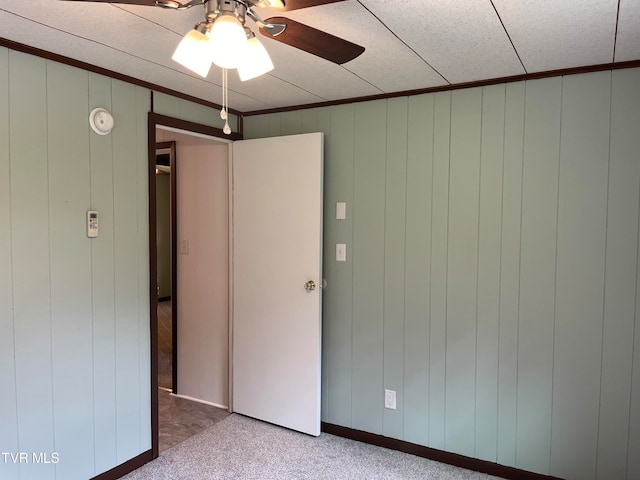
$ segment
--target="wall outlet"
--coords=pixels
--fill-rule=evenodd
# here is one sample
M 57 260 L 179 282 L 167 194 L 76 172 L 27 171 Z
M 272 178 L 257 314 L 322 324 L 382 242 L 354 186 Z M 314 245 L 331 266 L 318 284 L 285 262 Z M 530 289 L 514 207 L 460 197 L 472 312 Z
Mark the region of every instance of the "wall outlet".
M 396 391 L 392 390 L 389 390 L 385 389 L 385 408 L 396 410 Z

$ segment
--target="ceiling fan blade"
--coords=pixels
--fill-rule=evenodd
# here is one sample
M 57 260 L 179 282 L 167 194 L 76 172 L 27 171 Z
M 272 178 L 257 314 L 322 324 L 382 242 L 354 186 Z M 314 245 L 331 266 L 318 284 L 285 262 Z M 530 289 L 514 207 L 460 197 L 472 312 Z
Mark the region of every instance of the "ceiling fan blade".
M 327 4 L 340 2 L 345 0 L 285 0 L 285 7 L 281 10 L 288 11 L 295 10 L 305 8 Z
M 81 1 L 90 2 L 97 3 L 95 2 L 104 3 L 128 4 L 138 5 L 151 6 L 156 6 L 156 0 L 65 0 L 68 1 Z
M 266 20 L 267 23 L 282 24 L 287 25 L 282 33 L 274 36 L 270 34 L 268 28 L 260 27 L 260 32 L 264 35 L 277 41 L 289 45 L 338 64 L 342 64 L 354 59 L 364 52 L 365 48 L 343 39 L 285 17 L 273 17 Z

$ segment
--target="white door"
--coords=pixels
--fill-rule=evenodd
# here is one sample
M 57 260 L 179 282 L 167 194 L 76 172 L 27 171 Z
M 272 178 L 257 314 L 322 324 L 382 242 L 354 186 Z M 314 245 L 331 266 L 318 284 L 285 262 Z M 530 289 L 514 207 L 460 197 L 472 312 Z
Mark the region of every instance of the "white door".
M 232 411 L 315 436 L 320 435 L 321 298 L 323 137 L 320 133 L 233 142 L 233 197 L 232 336 Z

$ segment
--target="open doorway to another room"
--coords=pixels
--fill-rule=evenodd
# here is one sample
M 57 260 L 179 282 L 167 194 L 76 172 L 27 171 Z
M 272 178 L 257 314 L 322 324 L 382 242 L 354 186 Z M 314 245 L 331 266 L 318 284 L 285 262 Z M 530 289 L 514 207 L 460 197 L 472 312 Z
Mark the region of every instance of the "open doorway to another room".
M 177 339 L 175 333 L 177 325 L 177 315 L 174 315 L 173 302 L 173 289 L 175 282 L 172 258 L 174 257 L 175 232 L 172 228 L 172 219 L 175 223 L 175 175 L 172 175 L 172 168 L 175 168 L 176 154 L 175 141 L 156 143 L 156 219 L 157 259 L 157 290 L 158 300 L 157 317 L 158 339 L 158 387 L 166 391 L 177 393 L 176 363 L 177 365 L 176 347 Z
M 229 271 L 229 234 L 228 145 L 212 138 L 170 128 L 157 127 L 155 131 L 156 153 L 156 168 L 155 197 L 156 209 L 157 323 L 158 449 L 160 453 L 228 416 L 229 394 L 228 365 Z

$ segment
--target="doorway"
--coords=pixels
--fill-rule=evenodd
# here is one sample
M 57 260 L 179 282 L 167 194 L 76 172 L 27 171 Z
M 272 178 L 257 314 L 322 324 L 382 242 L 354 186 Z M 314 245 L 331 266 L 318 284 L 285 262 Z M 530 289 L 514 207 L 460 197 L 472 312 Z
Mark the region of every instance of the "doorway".
M 157 313 L 158 345 L 158 387 L 177 394 L 177 318 L 176 291 L 177 287 L 176 276 L 176 231 L 173 227 L 176 223 L 176 185 L 175 181 L 176 155 L 176 141 L 171 141 L 156 143 L 156 167 L 155 172 L 156 194 L 156 215 L 157 291 L 158 302 Z
M 202 328 L 211 322 L 193 322 L 212 310 L 210 290 L 203 294 L 203 289 L 212 286 L 211 278 L 202 278 L 207 275 L 206 247 L 201 240 L 208 235 L 197 233 L 207 226 L 201 221 L 211 217 L 211 212 L 198 213 L 199 206 L 212 204 L 211 199 L 206 197 L 215 189 L 215 185 L 206 183 L 206 175 L 190 172 L 187 167 L 189 148 L 200 152 L 194 157 L 203 157 L 202 148 L 205 143 L 216 144 L 226 152 L 228 141 L 240 138 L 236 133 L 226 137 L 221 130 L 156 114 L 149 113 L 149 195 L 150 205 L 155 205 L 157 190 L 155 179 L 156 159 L 156 143 L 175 141 L 174 165 L 171 172 L 176 201 L 172 202 L 176 208 L 174 225 L 172 229 L 172 248 L 174 255 L 172 262 L 172 315 L 176 318 L 175 333 L 173 339 L 175 358 L 172 390 L 174 394 L 159 390 L 159 364 L 158 305 L 165 302 L 158 302 L 158 247 L 156 239 L 158 222 L 156 209 L 150 209 L 150 286 L 151 340 L 152 450 L 154 458 L 160 454 L 160 432 L 162 427 L 159 412 L 160 400 L 166 401 L 166 395 L 171 395 L 172 408 L 191 401 L 186 410 L 199 412 L 199 421 L 205 417 L 204 429 L 208 426 L 206 422 L 217 420 L 228 412 L 218 407 L 226 407 L 229 402 L 219 401 L 209 389 L 199 387 L 210 385 L 212 365 L 218 365 L 218 371 L 224 370 L 219 381 L 223 383 L 228 397 L 228 363 L 221 369 L 218 360 L 202 357 L 211 352 L 212 340 Z M 217 207 L 225 210 L 225 231 L 219 234 L 228 242 L 228 193 L 224 205 Z M 178 425 L 179 434 L 191 435 L 195 433 L 191 428 L 184 429 L 182 425 Z M 224 317 L 224 324 L 228 331 L 228 310 L 218 314 L 218 318 Z M 180 190 L 191 193 L 191 200 L 182 200 Z M 218 340 L 228 348 L 228 333 Z M 228 174 L 224 171 L 224 188 L 228 192 Z M 228 268 L 228 243 L 224 255 L 224 265 Z M 197 376 L 198 372 L 205 372 L 209 377 L 204 381 Z M 228 269 L 222 282 L 228 287 Z M 228 294 L 223 290 L 224 299 L 228 309 Z M 228 154 L 224 152 L 224 164 L 228 165 Z M 228 349 L 221 354 L 228 361 Z M 167 409 L 166 402 L 163 406 L 163 416 Z M 191 419 L 183 423 L 194 424 Z
M 233 143 L 233 174 L 229 146 L 239 135 L 230 135 L 223 140 L 216 138 L 217 130 L 184 122 L 151 113 L 149 125 L 150 148 L 154 148 L 158 132 L 169 132 L 219 143 L 223 154 L 217 158 L 225 169 L 209 177 L 204 173 L 211 165 L 209 152 L 199 152 L 191 158 L 202 167 L 190 176 L 184 174 L 183 155 L 178 141 L 179 172 L 177 176 L 178 260 L 178 388 L 179 396 L 225 408 L 233 402 L 233 410 L 273 423 L 314 435 L 320 433 L 320 367 L 321 293 L 317 286 L 322 284 L 322 132 Z M 205 303 L 212 292 L 225 297 L 227 310 L 218 314 L 219 323 L 225 330 L 217 336 L 202 330 L 217 322 L 201 321 L 204 314 L 216 309 Z M 158 420 L 157 358 L 152 363 L 152 453 L 157 456 Z M 236 230 L 240 226 L 255 223 L 237 221 L 245 211 L 266 219 L 282 219 L 277 225 L 269 223 L 255 231 Z M 227 387 L 221 400 L 207 399 L 206 387 L 214 386 L 212 370 L 218 366 L 220 383 Z M 226 240 L 226 247 L 213 263 L 206 260 L 204 252 L 217 236 Z M 218 224 L 219 230 L 209 228 L 205 221 L 216 216 L 199 207 L 217 205 L 224 221 Z M 152 244 L 150 251 L 152 289 L 156 288 L 156 247 Z M 191 275 L 181 276 L 181 264 L 194 266 L 201 275 L 195 283 Z M 293 417 L 287 415 L 287 398 L 302 399 Z M 226 267 L 218 282 L 207 276 L 213 267 Z M 185 380 L 204 367 L 206 374 L 205 380 L 190 382 Z M 186 308 L 195 306 L 195 322 L 187 326 Z M 152 341 L 157 353 L 157 327 L 152 317 Z M 187 192 L 197 200 L 186 206 L 180 191 Z M 273 284 L 282 286 L 277 295 L 264 287 Z M 218 360 L 201 357 L 213 350 L 219 353 Z M 180 344 L 188 335 L 194 343 L 183 349 Z M 150 204 L 155 202 L 155 188 L 150 184 Z M 244 301 L 235 301 L 239 291 L 249 295 Z M 180 352 L 192 353 L 198 360 L 184 361 L 186 356 Z M 150 234 L 155 235 L 156 219 L 151 217 Z M 253 305 L 256 313 L 241 314 L 248 305 Z M 260 252 L 243 270 L 250 253 Z M 208 196 L 211 192 L 224 193 L 218 200 Z M 255 377 L 262 372 L 268 378 L 260 383 Z M 267 410 L 262 413 L 251 408 L 267 405 Z M 277 365 L 264 366 L 273 359 L 282 359 Z M 246 247 L 243 254 L 233 255 L 240 246 Z M 180 291 L 193 295 L 185 302 Z M 281 269 L 281 259 L 287 259 L 287 269 Z M 307 345 L 303 352 L 291 346 Z M 196 220 L 187 227 L 186 217 Z M 294 331 L 297 342 L 288 341 Z M 267 336 L 280 342 L 264 342 Z M 213 344 L 214 338 L 220 341 L 217 350 Z M 233 400 L 229 389 L 233 378 Z M 152 299 L 152 316 L 157 307 Z M 290 380 L 283 389 L 282 379 Z M 233 294 L 229 295 L 231 284 L 233 277 Z

